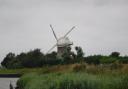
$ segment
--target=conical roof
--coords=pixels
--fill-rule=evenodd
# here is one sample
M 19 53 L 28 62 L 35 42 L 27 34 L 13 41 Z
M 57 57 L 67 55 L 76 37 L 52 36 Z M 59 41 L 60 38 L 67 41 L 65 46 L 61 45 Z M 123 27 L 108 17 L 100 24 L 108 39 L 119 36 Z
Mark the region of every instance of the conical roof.
M 71 45 L 74 43 L 70 41 L 68 37 L 62 37 L 58 40 L 57 45 L 57 46 L 61 47 Z

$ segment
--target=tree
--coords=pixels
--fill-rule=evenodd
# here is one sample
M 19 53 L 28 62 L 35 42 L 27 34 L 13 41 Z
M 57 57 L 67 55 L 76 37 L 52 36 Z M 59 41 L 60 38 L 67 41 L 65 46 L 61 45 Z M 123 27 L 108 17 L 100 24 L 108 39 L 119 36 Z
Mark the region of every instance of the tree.
M 113 52 L 109 55 L 112 57 L 119 57 L 120 55 L 120 53 L 118 52 Z
M 71 52 L 71 47 L 70 46 L 66 48 L 65 49 L 65 50 L 62 56 L 62 63 L 66 64 L 73 63 L 74 62 L 73 57 L 73 52 Z
M 24 59 L 23 64 L 24 67 L 41 67 L 42 65 L 42 60 L 44 56 L 40 51 L 40 49 L 37 49 L 33 50 L 27 53 Z
M 97 65 L 100 64 L 100 60 L 101 60 L 103 56 L 99 55 L 92 55 L 94 56 L 89 56 L 85 58 L 85 61 L 89 64 L 93 64 Z
M 82 48 L 77 46 L 76 48 L 75 46 L 75 49 L 77 53 L 77 59 L 83 59 L 84 55 L 84 53 L 82 49 Z
M 55 65 L 60 63 L 60 61 L 61 60 L 57 59 L 57 53 L 55 52 L 51 52 L 53 53 L 46 54 L 45 57 L 44 65 Z
M 19 66 L 25 67 L 25 65 L 27 58 L 27 54 L 25 53 L 20 53 L 20 54 L 16 56 L 16 60 L 19 64 Z M 15 63 L 16 63 L 16 62 L 15 61 Z
M 10 52 L 11 53 L 8 53 L 1 63 L 2 66 L 8 68 L 11 62 L 11 61 L 15 60 L 15 54 Z
M 52 53 L 48 54 L 46 54 L 46 57 L 54 59 L 56 59 L 57 55 L 57 53 L 53 51 Z

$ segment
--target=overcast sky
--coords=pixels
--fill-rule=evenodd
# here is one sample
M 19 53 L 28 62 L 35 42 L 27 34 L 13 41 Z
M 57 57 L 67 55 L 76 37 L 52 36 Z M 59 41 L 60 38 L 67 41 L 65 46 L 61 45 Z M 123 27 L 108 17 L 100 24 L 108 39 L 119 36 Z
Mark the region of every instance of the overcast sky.
M 13 52 L 17 54 L 31 50 L 31 49 L 40 48 L 42 52 L 45 52 L 49 50 L 56 42 L 56 41 L 53 35 L 49 26 L 49 24 L 52 24 L 57 35 L 59 37 L 63 36 L 72 26 L 76 26 L 76 30 L 75 28 L 69 35 L 70 40 L 74 42 L 74 46 L 81 46 L 83 49 L 86 55 L 100 54 L 107 55 L 114 51 L 118 51 L 123 55 L 128 55 L 128 0 L 0 0 L 0 61 L 5 57 L 7 53 L 12 52 Z

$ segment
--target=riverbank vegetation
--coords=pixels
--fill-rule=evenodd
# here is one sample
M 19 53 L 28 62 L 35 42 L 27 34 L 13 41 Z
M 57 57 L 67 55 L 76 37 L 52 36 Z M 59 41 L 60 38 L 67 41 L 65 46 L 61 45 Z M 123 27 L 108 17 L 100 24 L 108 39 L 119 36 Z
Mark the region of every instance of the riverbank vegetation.
M 62 68 L 57 67 L 47 70 L 47 72 L 37 73 L 33 73 L 27 74 L 23 76 L 18 80 L 17 85 L 18 86 L 17 89 L 128 89 L 128 74 L 127 69 L 128 71 L 128 65 L 123 65 L 122 68 L 113 69 L 108 67 L 104 67 L 104 68 L 100 66 L 95 65 L 79 64 L 73 64 L 71 65 L 66 66 L 60 67 Z
M 31 73 L 36 73 L 40 74 L 49 73 L 64 72 L 70 72 L 74 71 L 77 72 L 82 71 L 86 71 L 88 73 L 97 73 L 95 74 L 100 73 L 110 73 L 108 72 L 114 73 L 118 73 L 122 74 L 120 73 L 128 74 L 128 64 L 121 64 L 117 62 L 110 64 L 103 64 L 97 65 L 93 64 L 89 64 L 82 62 L 81 63 L 67 64 L 62 65 L 46 66 L 38 68 L 30 68 L 14 69 L 0 69 L 0 74 L 22 74 L 20 75 Z
M 15 55 L 14 53 L 10 53 L 6 55 L 6 56 L 1 63 L 2 67 L 0 70 L 0 73 L 6 74 L 11 73 L 24 75 L 18 80 L 17 85 L 17 89 L 128 89 L 128 56 L 120 56 L 120 52 L 115 52 L 109 53 L 111 54 L 107 56 L 103 55 L 97 55 L 85 56 L 81 47 L 76 47 L 76 52 L 72 52 L 70 48 L 67 49 L 66 53 L 63 54 L 61 59 L 58 58 L 56 52 L 53 52 L 48 54 L 44 54 L 38 49 L 32 50 L 28 52 L 19 54 L 20 55 Z

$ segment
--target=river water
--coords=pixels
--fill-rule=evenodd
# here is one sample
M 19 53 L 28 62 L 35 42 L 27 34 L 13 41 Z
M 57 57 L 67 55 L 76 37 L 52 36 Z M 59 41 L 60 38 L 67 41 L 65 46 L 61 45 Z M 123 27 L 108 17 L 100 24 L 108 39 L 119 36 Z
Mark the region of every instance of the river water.
M 11 84 L 15 87 L 16 87 L 16 83 L 18 79 L 19 78 L 0 78 L 0 89 L 9 89 L 9 85 L 11 81 Z

